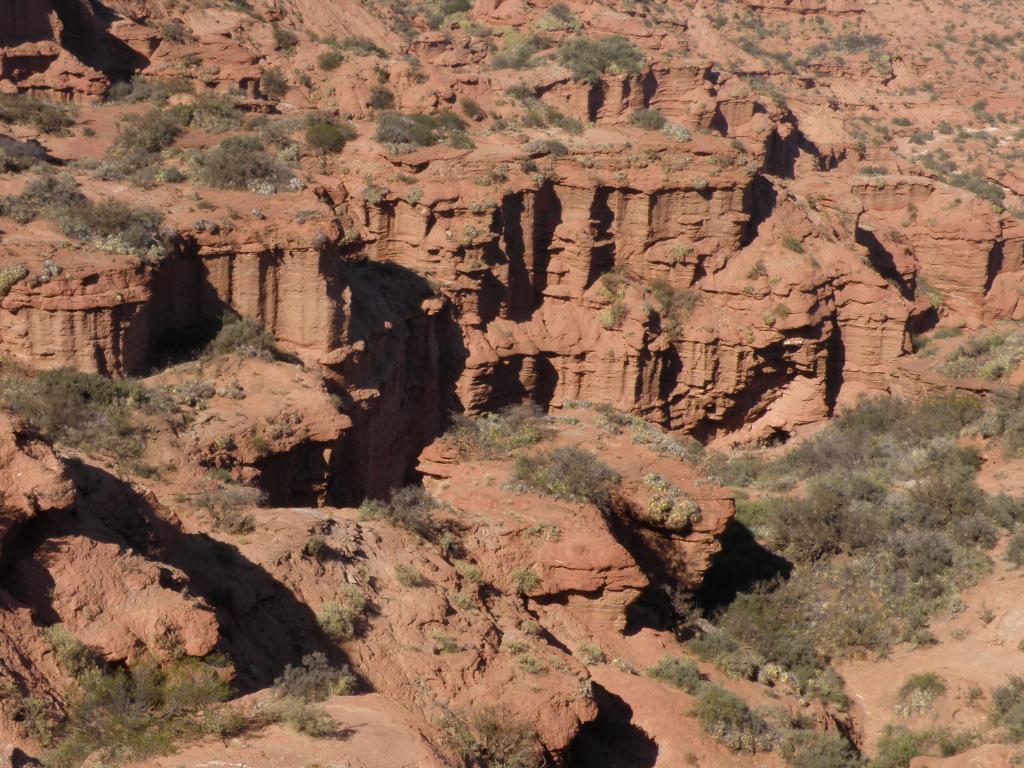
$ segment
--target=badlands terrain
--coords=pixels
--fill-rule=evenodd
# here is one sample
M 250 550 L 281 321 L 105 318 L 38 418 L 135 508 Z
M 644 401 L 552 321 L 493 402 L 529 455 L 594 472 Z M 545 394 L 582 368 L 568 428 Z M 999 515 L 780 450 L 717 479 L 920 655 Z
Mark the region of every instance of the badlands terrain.
M 0 0 L 0 767 L 533 768 L 993 768 L 1024 763 L 1024 4 L 1009 0 Z

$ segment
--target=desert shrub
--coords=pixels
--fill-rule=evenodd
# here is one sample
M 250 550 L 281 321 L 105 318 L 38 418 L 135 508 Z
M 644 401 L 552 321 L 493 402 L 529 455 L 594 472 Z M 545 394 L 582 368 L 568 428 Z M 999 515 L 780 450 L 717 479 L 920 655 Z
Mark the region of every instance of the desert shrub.
M 469 456 L 480 456 L 488 458 L 506 457 L 542 440 L 546 434 L 544 415 L 540 408 L 532 404 L 509 406 L 496 413 L 492 413 L 472 418 L 457 414 L 453 419 L 453 425 L 446 435 L 446 439 L 456 446 L 461 454 Z
M 390 500 L 386 503 L 374 500 L 368 500 L 359 507 L 360 520 L 382 519 L 394 526 L 403 528 L 424 537 L 432 536 L 436 528 L 432 512 L 441 506 L 422 486 L 410 485 L 393 491 Z
M 706 732 L 733 751 L 758 752 L 770 751 L 772 747 L 772 736 L 768 724 L 761 718 L 754 714 L 742 699 L 728 691 L 717 686 L 709 684 L 704 686 L 698 698 L 696 716 Z
M 45 636 L 53 650 L 59 666 L 68 674 L 75 678 L 79 678 L 97 667 L 97 659 L 94 653 L 62 624 L 55 624 L 45 629 Z
M 126 117 L 109 151 L 98 168 L 99 175 L 106 179 L 129 179 L 138 184 L 152 184 L 157 178 L 162 160 L 161 152 L 172 145 L 183 129 L 179 114 L 159 109 L 152 109 L 141 115 L 131 115 Z
M 624 36 L 617 35 L 596 39 L 581 35 L 564 40 L 559 49 L 560 62 L 571 71 L 575 79 L 593 84 L 598 82 L 603 74 L 610 71 L 629 73 L 639 71 L 644 62 L 643 53 Z
M 651 109 L 641 109 L 634 112 L 630 117 L 630 123 L 644 130 L 656 131 L 661 129 L 666 125 L 666 120 L 662 114 L 657 110 Z
M 306 128 L 305 137 L 307 145 L 315 151 L 323 153 L 337 153 L 341 151 L 347 142 L 355 138 L 356 134 L 354 127 L 347 123 L 339 124 L 318 122 L 310 125 Z
M 481 107 L 477 101 L 469 97 L 462 97 L 459 102 L 463 112 L 466 116 L 472 120 L 477 121 L 483 120 L 486 116 L 485 110 Z
M 527 35 L 511 34 L 506 37 L 505 47 L 500 51 L 493 53 L 491 57 L 491 64 L 494 69 L 515 69 L 519 70 L 528 68 L 534 64 L 534 55 L 545 48 L 551 43 L 542 35 Z
M 363 618 L 367 605 L 367 601 L 361 590 L 356 585 L 346 584 L 339 589 L 340 599 L 336 602 L 329 602 L 323 605 L 317 619 L 322 630 L 329 636 L 337 640 L 350 640 L 357 636 L 361 629 Z
M 576 447 L 561 447 L 546 451 L 542 451 L 532 455 L 521 455 L 516 460 L 511 482 L 515 485 L 524 489 L 537 491 L 558 498 L 584 503 L 603 505 L 608 502 L 612 487 L 620 480 L 616 473 L 597 459 L 595 455 L 584 449 Z
M 344 55 L 337 51 L 327 51 L 318 55 L 317 60 L 318 67 L 323 71 L 333 71 L 339 68 L 345 59 Z
M 160 227 L 162 215 L 151 209 L 135 208 L 116 200 L 106 200 L 96 203 L 85 197 L 78 188 L 77 182 L 68 174 L 46 173 L 29 182 L 24 188 L 21 194 L 0 199 L 0 214 L 7 215 L 22 223 L 26 223 L 40 216 L 53 220 L 62 233 L 76 240 L 90 243 L 98 249 L 134 255 L 147 260 L 160 260 L 169 248 Z
M 45 162 L 47 157 L 45 149 L 37 142 L 31 141 L 20 141 L 4 135 L 0 135 L 0 173 L 13 172 L 19 172 L 27 170 L 40 163 Z
M 145 77 L 136 75 L 130 81 L 113 83 L 105 96 L 108 101 L 115 102 L 135 103 L 148 102 L 158 105 L 166 104 L 171 96 L 179 94 L 192 93 L 194 89 L 192 83 L 183 77 L 171 78 L 165 78 Z
M 59 135 L 65 134 L 74 123 L 73 113 L 65 106 L 24 94 L 0 94 L 0 123 L 11 124 L 31 125 L 43 133 Z
M 179 108 L 173 108 L 190 124 L 211 132 L 218 133 L 237 129 L 241 124 L 241 118 L 237 105 L 236 99 L 229 95 L 210 92 L 199 94 L 191 106 L 183 106 Z
M 650 289 L 652 297 L 657 305 L 665 330 L 670 333 L 674 333 L 678 331 L 682 320 L 695 308 L 700 298 L 699 291 L 689 288 L 681 288 L 673 286 L 669 281 L 663 278 L 657 278 L 651 282 Z
M 1017 531 L 1010 539 L 1008 543 L 1005 555 L 1006 559 L 1018 568 L 1024 566 L 1024 531 Z
M 488 706 L 472 711 L 464 720 L 449 713 L 442 724 L 449 741 L 467 762 L 499 768 L 541 768 L 545 763 L 535 731 L 526 721 L 520 719 L 503 707 Z
M 0 399 L 9 410 L 33 426 L 54 442 L 92 454 L 108 454 L 118 458 L 137 458 L 145 446 L 145 433 L 131 416 L 134 410 L 151 410 L 157 407 L 156 397 L 136 382 L 122 379 L 116 380 L 68 369 L 57 369 L 28 375 L 8 374 L 0 380 Z
M 788 235 L 783 238 L 783 245 L 786 249 L 799 254 L 803 254 L 805 250 L 801 240 L 797 237 L 792 235 Z
M 435 115 L 415 114 L 407 115 L 394 112 L 382 112 L 377 119 L 376 140 L 384 144 L 400 147 L 430 146 L 464 132 L 467 123 L 450 111 L 446 110 Z
M 848 740 L 839 735 L 814 731 L 798 731 L 783 741 L 781 751 L 790 768 L 860 768 L 863 764 L 851 746 Z
M 248 357 L 257 357 L 263 359 L 272 359 L 277 353 L 274 337 L 261 325 L 251 318 L 243 318 L 233 313 L 225 313 L 222 317 L 221 326 L 216 335 L 207 347 L 206 352 L 211 355 L 219 355 L 233 353 Z
M 481 584 L 483 581 L 483 574 L 479 566 L 471 562 L 464 560 L 456 560 L 453 564 L 458 575 L 462 578 L 474 584 Z
M 540 584 L 540 579 L 532 569 L 528 567 L 522 567 L 513 570 L 510 574 L 510 578 L 515 592 L 520 595 L 527 595 L 535 590 Z
M 907 717 L 930 709 L 935 701 L 946 693 L 948 687 L 946 681 L 940 676 L 932 672 L 912 673 L 898 691 L 899 709 Z
M 71 768 L 80 764 L 89 756 L 107 764 L 142 760 L 150 756 L 172 752 L 176 743 L 202 735 L 205 729 L 204 714 L 228 696 L 228 689 L 216 667 L 203 661 L 185 661 L 163 670 L 151 661 L 142 661 L 130 668 L 109 673 L 95 667 L 79 677 L 77 690 L 68 708 L 67 717 L 54 734 L 49 750 L 44 755 L 44 763 L 55 768 Z
M 212 523 L 214 530 L 237 535 L 249 533 L 255 530 L 255 517 L 242 511 L 248 508 L 261 506 L 266 501 L 266 496 L 260 489 L 231 483 L 223 483 L 213 488 L 202 491 L 194 498 L 196 504 L 206 510 Z
M 318 535 L 314 535 L 307 540 L 303 547 L 303 554 L 317 560 L 324 560 L 328 555 L 330 550 L 326 539 L 322 536 Z
M 1024 335 L 1005 332 L 973 337 L 955 349 L 939 367 L 942 372 L 953 377 L 977 376 L 989 380 L 997 380 L 1014 370 L 1024 356 Z
M 394 107 L 395 101 L 393 92 L 388 88 L 381 84 L 375 84 L 371 89 L 368 104 L 371 108 L 382 110 L 388 110 Z
M 666 655 L 654 666 L 647 670 L 647 675 L 651 677 L 662 681 L 682 690 L 691 695 L 695 695 L 702 686 L 704 681 L 696 665 L 692 661 L 676 656 Z
M 336 667 L 332 666 L 325 655 L 319 651 L 303 656 L 299 667 L 288 664 L 281 675 L 274 683 L 275 691 L 282 696 L 296 698 L 306 702 L 320 702 L 333 695 L 350 695 L 355 688 L 356 680 L 348 666 Z
M 272 99 L 281 99 L 286 95 L 289 87 L 287 78 L 283 70 L 278 66 L 266 68 L 261 74 L 260 83 L 261 92 Z
M 1024 741 L 1024 677 L 1016 676 L 1011 676 L 1007 683 L 993 690 L 991 696 L 991 703 L 990 720 L 995 725 L 1004 728 L 1008 739 L 1013 742 L 1018 743 Z
M 347 36 L 333 44 L 340 49 L 351 52 L 358 56 L 370 56 L 386 57 L 387 53 L 370 39 L 363 36 Z
M 870 768 L 908 768 L 913 757 L 925 755 L 937 755 L 945 757 L 958 754 L 974 745 L 977 740 L 977 734 L 971 731 L 955 732 L 945 728 L 937 728 L 921 731 L 913 731 L 904 726 L 895 726 L 887 725 L 883 730 L 877 745 L 877 757 L 869 762 Z
M 274 192 L 291 177 L 291 173 L 280 161 L 265 152 L 262 143 L 249 135 L 225 138 L 220 144 L 196 155 L 197 179 L 210 186 L 224 189 L 247 190 L 257 192 Z
M 320 706 L 292 698 L 286 698 L 273 708 L 274 717 L 283 722 L 295 731 L 314 738 L 327 738 L 335 735 L 338 729 L 336 721 Z
M 554 157 L 561 157 L 567 155 L 569 150 L 564 143 L 554 139 L 539 139 L 527 143 L 524 148 L 525 152 L 529 155 L 537 157 L 547 155 Z
M 395 566 L 395 576 L 400 585 L 411 588 L 425 586 L 427 581 L 421 572 L 413 566 L 405 564 L 400 564 Z
M 275 23 L 272 27 L 273 38 L 279 47 L 287 52 L 293 50 L 297 44 L 299 39 L 298 34 L 292 30 L 281 26 Z
M 171 19 L 161 24 L 159 28 L 163 38 L 172 42 L 180 44 L 188 42 L 191 38 L 191 34 L 189 30 L 181 20 L 177 19 Z

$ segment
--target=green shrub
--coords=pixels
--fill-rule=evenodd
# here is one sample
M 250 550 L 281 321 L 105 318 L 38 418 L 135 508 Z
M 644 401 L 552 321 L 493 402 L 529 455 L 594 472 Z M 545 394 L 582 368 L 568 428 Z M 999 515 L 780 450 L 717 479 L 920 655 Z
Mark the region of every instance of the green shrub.
M 46 158 L 46 151 L 41 145 L 35 142 L 23 142 L 0 134 L 0 173 L 17 172 L 27 170 L 40 163 L 45 162 Z
M 386 51 L 377 45 L 367 37 L 361 36 L 348 36 L 337 42 L 331 41 L 334 45 L 342 50 L 351 52 L 358 56 L 368 56 L 370 55 L 384 58 L 388 57 Z
M 536 405 L 514 405 L 497 412 L 472 418 L 457 414 L 453 419 L 453 425 L 444 438 L 457 447 L 460 453 L 467 456 L 479 456 L 487 458 L 508 457 L 529 446 L 541 441 L 546 435 L 544 414 Z
M 185 106 L 172 108 L 180 113 L 183 119 L 190 124 L 211 132 L 218 133 L 237 129 L 241 124 L 241 118 L 238 108 L 236 99 L 229 95 L 210 92 L 199 94 L 191 106 Z
M 647 675 L 651 677 L 662 681 L 682 690 L 691 695 L 697 694 L 704 682 L 696 664 L 689 660 L 676 656 L 666 655 L 654 666 L 647 670 Z
M 271 99 L 281 99 L 288 93 L 288 80 L 283 70 L 279 67 L 268 67 L 262 72 L 260 80 L 261 92 Z
M 265 152 L 261 143 L 257 138 L 246 136 L 225 138 L 219 145 L 196 155 L 197 176 L 200 181 L 210 186 L 225 189 L 274 192 L 292 176 L 280 161 Z
M 805 250 L 801 240 L 793 235 L 788 235 L 783 238 L 783 245 L 786 249 L 799 254 L 803 254 Z
M 333 667 L 323 653 L 315 652 L 304 656 L 300 666 L 287 665 L 281 675 L 274 683 L 275 691 L 282 696 L 295 698 L 307 702 L 320 702 L 333 695 L 349 695 L 355 690 L 356 679 L 348 666 Z
M 277 707 L 276 716 L 295 731 L 314 738 L 325 738 L 334 736 L 338 729 L 336 722 L 322 707 L 295 699 L 286 699 Z
M 206 348 L 209 355 L 220 355 L 233 353 L 248 357 L 256 357 L 262 359 L 271 359 L 278 354 L 274 337 L 252 318 L 243 318 L 233 313 L 227 313 L 222 316 L 221 327 L 216 335 Z
M 644 130 L 654 131 L 661 130 L 667 122 L 663 115 L 658 110 L 648 109 L 641 109 L 634 112 L 630 118 L 630 123 Z
M 540 586 L 540 578 L 530 567 L 522 567 L 516 569 L 511 572 L 510 577 L 515 593 L 521 595 L 528 595 Z
M 62 624 L 55 624 L 45 629 L 45 635 L 53 650 L 59 666 L 68 674 L 77 679 L 97 667 L 97 659 L 94 653 L 83 643 L 79 640 Z
M 663 278 L 657 278 L 651 282 L 650 287 L 651 295 L 658 307 L 666 331 L 670 333 L 678 332 L 681 321 L 690 314 L 700 300 L 700 292 L 690 288 L 679 288 L 674 286 L 667 280 Z
M 382 112 L 377 119 L 376 140 L 384 144 L 418 146 L 428 146 L 433 145 L 454 133 L 464 131 L 467 123 L 450 111 L 443 111 L 435 115 L 414 114 L 408 115 L 395 112 Z
M 1014 743 L 1024 742 L 1024 677 L 1018 676 L 1011 676 L 1007 684 L 992 690 L 990 719 L 993 724 L 1005 729 L 1007 738 Z
M 274 39 L 278 46 L 287 52 L 293 51 L 298 42 L 299 38 L 297 33 L 290 29 L 285 28 L 275 23 L 272 27 L 272 31 Z
M 904 682 L 898 693 L 899 709 L 908 716 L 928 710 L 938 698 L 944 695 L 947 690 L 947 684 L 943 678 L 935 673 L 930 672 L 914 673 Z
M 143 661 L 126 670 L 107 673 L 97 668 L 81 675 L 66 718 L 53 735 L 51 747 L 44 755 L 44 764 L 58 768 L 73 768 L 91 757 L 106 764 L 140 761 L 154 755 L 170 753 L 178 742 L 200 737 L 205 729 L 204 714 L 228 696 L 228 689 L 217 667 L 201 661 L 182 662 L 162 670 L 154 662 Z
M 1005 555 L 1006 559 L 1018 568 L 1024 566 L 1024 531 L 1018 531 L 1010 538 Z
M 839 735 L 814 731 L 799 731 L 783 742 L 781 751 L 790 768 L 860 768 L 863 764 L 851 746 L 848 740 Z
M 88 242 L 98 249 L 134 255 L 152 261 L 160 260 L 169 248 L 160 229 L 162 215 L 152 209 L 137 209 L 116 200 L 105 200 L 95 204 L 81 193 L 75 180 L 68 174 L 56 174 L 48 173 L 30 181 L 19 195 L 0 198 L 0 214 L 7 215 L 21 223 L 27 223 L 40 215 L 53 220 L 62 233 L 76 240 Z
M 359 507 L 360 519 L 365 520 L 382 519 L 394 526 L 403 528 L 424 537 L 432 536 L 436 529 L 432 514 L 440 505 L 422 486 L 410 485 L 393 491 L 390 499 L 386 504 L 375 500 L 367 500 Z
M 427 581 L 420 571 L 413 566 L 405 564 L 400 564 L 395 566 L 395 576 L 400 585 L 411 588 L 426 586 Z
M 135 103 L 148 102 L 159 105 L 165 105 L 171 96 L 180 94 L 193 93 L 194 87 L 190 81 L 182 77 L 165 78 L 145 77 L 136 75 L 130 81 L 113 83 L 105 95 L 107 101 L 116 102 Z
M 549 41 L 545 36 L 535 34 L 525 36 L 513 34 L 506 37 L 505 49 L 493 53 L 491 57 L 491 65 L 495 70 L 508 69 L 514 69 L 519 70 L 529 68 L 535 63 L 533 57 L 537 53 L 550 45 Z
M 0 123 L 11 124 L 31 125 L 43 133 L 58 135 L 66 134 L 69 128 L 75 124 L 73 115 L 67 107 L 24 94 L 0 94 Z
M 395 101 L 393 92 L 388 88 L 381 84 L 375 84 L 371 89 L 368 104 L 371 108 L 382 110 L 388 110 L 394 107 Z
M 307 127 L 305 135 L 307 145 L 312 149 L 321 153 L 337 153 L 341 151 L 347 142 L 355 138 L 355 129 L 349 124 L 315 123 Z
M 464 720 L 450 713 L 442 724 L 449 742 L 466 762 L 502 768 L 541 768 L 545 763 L 535 730 L 525 721 L 520 719 L 504 707 L 486 706 L 470 713 Z
M 339 590 L 341 594 L 339 602 L 329 602 L 323 605 L 317 619 L 321 628 L 326 634 L 334 639 L 343 641 L 355 638 L 361 629 L 363 618 L 367 605 L 366 599 L 359 588 L 355 585 L 345 584 Z
M 560 447 L 547 451 L 542 451 L 530 456 L 519 456 L 516 460 L 512 477 L 512 483 L 525 489 L 537 491 L 558 498 L 584 503 L 592 503 L 600 506 L 608 503 L 612 487 L 620 480 L 616 473 L 597 459 L 595 455 L 584 449 L 576 447 Z
M 151 410 L 157 407 L 154 396 L 139 384 L 129 380 L 113 380 L 94 374 L 83 373 L 69 369 L 57 369 L 28 375 L 9 374 L 0 380 L 0 399 L 10 411 L 33 426 L 53 442 L 91 454 L 108 454 L 121 459 L 139 457 L 145 445 L 145 433 L 131 417 L 132 411 L 139 409 Z
M 214 530 L 237 535 L 249 533 L 255 530 L 255 517 L 242 511 L 247 508 L 262 506 L 266 499 L 265 494 L 257 488 L 224 482 L 214 488 L 201 491 L 195 498 L 196 504 L 206 510 L 212 523 Z
M 322 560 L 326 558 L 330 551 L 327 541 L 323 536 L 317 535 L 313 535 L 308 539 L 303 547 L 303 554 L 316 560 Z
M 469 97 L 461 97 L 459 102 L 464 114 L 472 120 L 477 121 L 483 120 L 486 116 L 485 110 L 481 107 L 477 101 Z
M 580 35 L 564 40 L 559 49 L 560 62 L 569 69 L 576 80 L 593 84 L 597 83 L 603 74 L 610 71 L 628 73 L 634 73 L 639 71 L 644 62 L 644 54 L 623 35 L 614 35 L 599 39 L 595 39 Z
M 318 67 L 323 71 L 333 71 L 339 68 L 346 58 L 340 53 L 336 51 L 327 51 L 318 55 L 317 60 Z
M 733 751 L 758 752 L 770 751 L 772 747 L 772 737 L 769 727 L 765 721 L 753 713 L 742 699 L 720 687 L 709 684 L 704 686 L 698 698 L 696 716 L 706 732 Z
M 8 295 L 12 287 L 29 275 L 29 271 L 24 264 L 13 265 L 13 266 L 0 269 L 0 299 Z

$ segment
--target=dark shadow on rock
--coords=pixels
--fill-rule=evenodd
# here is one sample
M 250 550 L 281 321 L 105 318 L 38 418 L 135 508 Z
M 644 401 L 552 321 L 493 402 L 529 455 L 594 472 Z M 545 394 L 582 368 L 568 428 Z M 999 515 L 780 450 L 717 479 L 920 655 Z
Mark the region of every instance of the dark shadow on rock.
M 624 700 L 596 683 L 592 683 L 593 698 L 598 710 L 598 716 L 594 721 L 584 724 L 566 751 L 563 765 L 567 768 L 651 768 L 656 764 L 659 750 L 656 742 L 641 729 L 632 723 L 633 711 Z
M 76 460 L 67 462 L 68 473 L 79 492 L 75 507 L 66 511 L 44 513 L 29 521 L 20 532 L 17 541 L 5 551 L 4 566 L 30 574 L 43 568 L 32 560 L 35 551 L 49 539 L 64 536 L 79 536 L 129 549 L 157 564 L 172 566 L 187 575 L 184 581 L 165 570 L 160 579 L 162 586 L 201 598 L 213 609 L 221 629 L 218 649 L 232 661 L 238 673 L 236 683 L 243 692 L 270 686 L 287 665 L 300 665 L 303 655 L 320 650 L 335 664 L 345 663 L 344 655 L 322 631 L 311 608 L 297 600 L 292 591 L 261 566 L 246 559 L 236 547 L 201 533 L 185 533 L 151 496 L 145 495 L 101 468 Z M 34 588 L 28 593 L 8 581 L 13 596 L 32 607 L 43 620 L 57 621 L 46 593 Z
M 789 561 L 762 546 L 747 527 L 734 518 L 728 525 L 721 539 L 722 549 L 706 573 L 701 587 L 696 594 L 698 604 L 707 615 L 712 615 L 732 603 L 739 594 L 751 591 L 757 584 L 779 578 L 788 578 L 793 566 Z

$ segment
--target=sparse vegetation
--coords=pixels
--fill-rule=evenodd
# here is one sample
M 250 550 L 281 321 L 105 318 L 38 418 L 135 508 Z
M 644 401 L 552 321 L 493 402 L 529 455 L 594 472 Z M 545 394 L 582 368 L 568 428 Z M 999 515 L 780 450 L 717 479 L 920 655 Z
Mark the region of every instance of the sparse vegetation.
M 773 744 L 771 729 L 763 719 L 753 713 L 743 700 L 726 690 L 717 686 L 708 684 L 704 686 L 698 698 L 696 716 L 707 733 L 734 751 L 757 752 L 771 751 Z
M 704 683 L 703 679 L 695 663 L 689 660 L 676 656 L 666 655 L 656 665 L 647 670 L 648 676 L 662 681 L 682 690 L 691 695 L 696 695 Z
M 505 708 L 489 706 L 471 712 L 464 718 L 457 717 L 454 713 L 449 713 L 442 725 L 451 744 L 464 760 L 499 768 L 541 768 L 545 763 L 535 731 L 526 722 L 522 721 Z
M 343 641 L 354 639 L 362 629 L 367 601 L 360 588 L 356 585 L 346 584 L 339 588 L 339 600 L 335 602 L 329 602 L 323 605 L 317 617 L 318 622 L 321 628 L 327 635 L 336 640 Z
M 422 486 L 410 485 L 393 491 L 390 500 L 386 503 L 374 500 L 368 500 L 359 507 L 360 519 L 366 520 L 382 519 L 394 526 L 402 528 L 427 538 L 434 534 L 436 526 L 432 513 L 441 506 Z
M 272 359 L 277 354 L 275 338 L 261 325 L 251 318 L 243 318 L 233 313 L 227 313 L 222 316 L 220 329 L 207 348 L 207 353 L 214 356 L 232 353 L 248 357 L 255 357 L 263 359 Z
M 67 369 L 59 369 L 29 374 L 7 365 L 0 383 L 0 401 L 17 416 L 29 423 L 54 442 L 89 454 L 108 455 L 121 459 L 138 458 L 145 445 L 145 431 L 133 415 L 157 412 L 164 406 L 159 397 L 132 380 L 121 379 L 117 380 Z
M 559 60 L 572 72 L 575 79 L 592 84 L 597 83 L 603 74 L 610 72 L 621 73 L 637 72 L 644 63 L 644 54 L 622 35 L 612 35 L 604 38 L 596 39 L 580 35 L 564 40 L 559 49 Z
M 266 153 L 260 140 L 251 136 L 234 136 L 225 139 L 215 147 L 196 154 L 194 158 L 197 179 L 203 183 L 215 188 L 242 190 L 264 194 L 272 194 L 293 176 L 290 171 L 276 158 Z
M 618 475 L 597 459 L 595 455 L 584 449 L 576 447 L 561 447 L 546 451 L 541 451 L 531 455 L 521 455 L 516 460 L 511 482 L 515 487 L 536 491 L 558 498 L 583 503 L 591 503 L 601 506 L 608 502 L 611 491 L 618 481 Z
M 25 94 L 0 94 L 0 123 L 18 125 L 31 125 L 41 132 L 54 135 L 65 134 L 75 122 L 72 111 L 64 106 Z
M 396 153 L 408 152 L 419 146 L 430 146 L 442 141 L 451 144 L 460 141 L 459 137 L 469 138 L 465 133 L 466 123 L 451 111 L 446 110 L 434 115 L 414 114 L 408 115 L 395 112 L 382 112 L 378 117 L 375 138 Z
M 306 143 L 312 150 L 322 153 L 336 153 L 341 152 L 347 142 L 355 138 L 356 134 L 355 128 L 348 123 L 340 124 L 318 122 L 308 126 L 305 133 Z
M 472 418 L 457 414 L 453 419 L 453 425 L 446 435 L 446 439 L 455 445 L 462 455 L 494 458 L 510 456 L 533 444 L 540 442 L 546 435 L 544 414 L 536 405 L 517 405 L 508 407 L 498 412 Z
M 271 99 L 279 100 L 283 98 L 287 93 L 289 87 L 287 78 L 283 70 L 279 67 L 269 67 L 262 72 L 260 80 L 260 86 L 261 92 Z
M 287 665 L 281 675 L 274 683 L 275 691 L 282 696 L 295 698 L 305 702 L 320 702 L 333 695 L 349 695 L 354 691 L 356 680 L 348 666 L 335 667 L 330 664 L 326 656 L 319 651 L 303 656 L 301 666 Z
M 45 173 L 30 181 L 20 194 L 0 199 L 0 215 L 9 216 L 20 223 L 27 223 L 38 217 L 52 219 L 62 233 L 80 242 L 87 242 L 97 249 L 134 255 L 144 260 L 154 262 L 163 258 L 169 246 L 160 228 L 162 216 L 152 209 L 135 208 L 117 200 L 107 199 L 97 203 L 84 196 L 71 174 Z

